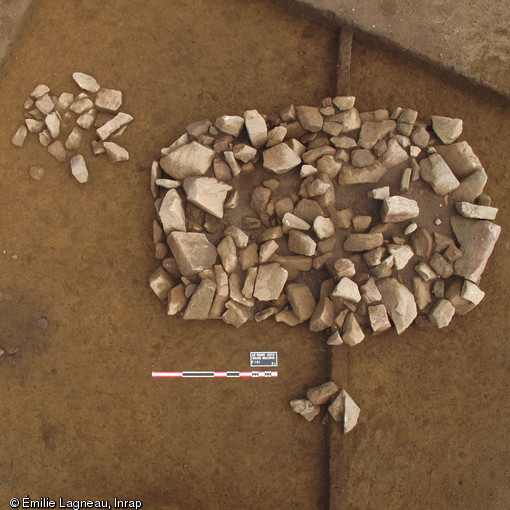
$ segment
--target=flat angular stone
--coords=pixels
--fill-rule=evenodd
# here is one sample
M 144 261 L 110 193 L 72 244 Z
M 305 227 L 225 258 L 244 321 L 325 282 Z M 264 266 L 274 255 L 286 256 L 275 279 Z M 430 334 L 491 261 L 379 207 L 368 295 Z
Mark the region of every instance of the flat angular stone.
M 383 200 L 381 208 L 381 218 L 384 223 L 395 223 L 412 219 L 418 216 L 420 211 L 418 204 L 415 200 L 406 198 L 402 196 L 393 196 Z
M 288 271 L 280 266 L 277 262 L 269 264 L 261 265 L 258 272 L 253 296 L 260 301 L 269 301 L 278 299 L 283 289 L 288 277 Z
M 48 146 L 48 150 L 49 154 L 53 156 L 56 159 L 61 162 L 64 162 L 67 158 L 67 153 L 65 149 L 64 145 L 60 140 L 56 140 Z
M 45 119 L 45 123 L 52 138 L 56 138 L 59 136 L 60 132 L 60 118 L 57 112 L 53 112 L 48 115 L 47 115 Z
M 373 154 L 369 150 L 365 149 L 354 149 L 351 153 L 351 162 L 353 167 L 360 168 L 366 167 L 374 163 L 375 159 Z
M 335 330 L 328 338 L 326 342 L 327 344 L 331 346 L 336 345 L 340 345 L 344 343 L 338 330 Z
M 293 169 L 301 163 L 301 159 L 286 143 L 281 143 L 263 151 L 263 166 L 268 170 L 270 170 L 278 174 L 283 174 Z
M 385 254 L 386 254 L 386 250 L 384 246 L 380 246 L 368 251 L 363 254 L 363 258 L 367 266 L 371 267 L 379 265 L 382 261 Z
M 438 145 L 435 147 L 438 153 L 442 156 L 444 160 L 456 176 L 457 178 L 462 179 L 470 175 L 477 170 L 483 170 L 483 167 L 478 157 L 474 153 L 470 145 L 467 142 L 463 141 L 449 145 Z
M 463 257 L 456 261 L 454 266 L 455 274 L 461 276 L 478 284 L 501 231 L 501 227 L 488 221 L 468 219 L 457 216 L 451 217 L 451 224 L 455 235 L 463 252 Z
M 381 122 L 365 122 L 362 124 L 360 133 L 357 144 L 365 149 L 372 149 L 376 144 L 380 140 L 390 133 L 394 131 L 396 127 L 396 122 L 393 120 L 385 120 Z
M 326 173 L 331 179 L 335 179 L 338 175 L 342 167 L 342 162 L 336 161 L 334 156 L 326 154 L 322 157 L 316 162 L 318 171 Z
M 459 186 L 452 194 L 452 198 L 456 201 L 474 202 L 476 198 L 482 194 L 487 180 L 487 176 L 484 170 L 476 170 L 470 175 L 462 180 Z
M 84 73 L 79 72 L 75 72 L 72 76 L 77 85 L 82 89 L 92 93 L 96 93 L 101 89 L 96 79 L 89 75 Z
M 175 189 L 181 187 L 182 183 L 181 181 L 178 181 L 170 179 L 156 179 L 155 181 L 155 185 L 166 189 Z
M 371 326 L 374 334 L 378 334 L 383 332 L 391 328 L 391 324 L 389 320 L 385 306 L 382 304 L 377 305 L 373 305 L 368 307 L 368 313 Z
M 458 202 L 455 204 L 459 213 L 464 217 L 473 219 L 494 220 L 496 217 L 498 209 L 493 207 L 477 205 L 467 202 Z
M 259 263 L 262 264 L 268 262 L 271 258 L 276 252 L 280 246 L 273 240 L 269 240 L 261 245 L 259 251 Z
M 238 265 L 237 250 L 234 242 L 231 236 L 227 234 L 217 246 L 217 251 L 220 258 L 225 271 L 229 274 L 233 273 L 237 269 Z
M 91 143 L 91 149 L 93 154 L 96 155 L 106 153 L 103 142 L 101 141 L 92 140 Z M 159 164 L 158 167 L 159 169 Z
M 336 151 L 334 148 L 327 145 L 324 145 L 307 151 L 302 155 L 303 163 L 310 164 L 314 163 L 321 158 L 327 155 L 335 155 Z
M 249 242 L 249 236 L 240 228 L 234 225 L 230 225 L 225 228 L 225 235 L 231 236 L 234 242 L 235 246 L 239 249 L 247 247 Z
M 439 328 L 445 327 L 449 325 L 452 319 L 455 314 L 455 307 L 449 300 L 445 299 L 440 299 L 436 303 L 431 310 L 428 315 L 429 320 Z
M 353 108 L 355 103 L 355 97 L 353 96 L 336 96 L 336 97 L 332 99 L 332 102 L 338 110 L 342 111 L 349 110 Z
M 305 399 L 294 399 L 290 401 L 290 405 L 292 409 L 296 414 L 300 414 L 302 416 L 308 421 L 312 421 L 321 411 L 320 406 L 312 404 L 309 400 Z
M 371 250 L 378 247 L 382 245 L 384 240 L 382 233 L 351 233 L 347 238 L 344 243 L 344 250 L 351 252 L 359 252 L 364 251 Z
M 335 272 L 337 278 L 348 277 L 350 278 L 356 274 L 355 266 L 351 259 L 341 258 L 336 260 L 334 264 L 334 268 Z
M 151 288 L 160 300 L 165 300 L 170 290 L 174 285 L 174 281 L 170 274 L 160 265 L 151 275 L 149 279 L 149 283 Z
M 423 310 L 432 302 L 431 287 L 431 281 L 424 281 L 420 276 L 414 276 L 413 279 L 413 291 L 417 305 L 419 310 Z
M 250 300 L 253 296 L 253 292 L 257 274 L 258 272 L 258 267 L 251 267 L 247 272 L 245 280 L 243 285 L 242 292 L 243 297 Z
M 309 106 L 298 106 L 296 109 L 297 118 L 305 130 L 312 132 L 318 132 L 322 129 L 324 120 L 318 108 L 313 107 Z
M 358 344 L 365 338 L 365 334 L 364 334 L 354 313 L 349 312 L 346 317 L 343 325 L 342 336 L 343 342 L 348 345 L 353 346 Z
M 12 138 L 11 141 L 12 144 L 18 147 L 23 147 L 26 138 L 28 134 L 28 130 L 26 126 L 25 125 L 21 126 L 20 126 Z
M 26 120 L 25 118 L 25 123 L 30 133 L 39 133 L 43 131 L 45 127 L 45 122 L 41 120 L 31 119 L 32 118 L 27 118 Z
M 394 324 L 398 335 L 407 329 L 417 316 L 417 309 L 415 300 L 413 294 L 402 284 L 395 278 L 386 278 L 376 282 L 382 297 L 383 303 Z
M 350 164 L 349 163 L 343 164 L 338 175 L 338 181 L 340 185 L 348 185 L 357 184 L 374 183 L 378 182 L 387 172 L 387 168 L 383 164 L 376 160 L 370 165 L 363 168 L 357 168 Z
M 459 187 L 460 183 L 442 157 L 438 154 L 432 154 L 427 158 L 423 159 L 420 163 L 420 174 L 423 179 L 431 185 L 435 193 L 439 195 L 445 195 L 453 191 Z
M 309 329 L 314 332 L 322 331 L 333 325 L 334 317 L 335 317 L 334 310 L 334 304 L 330 299 L 326 297 L 322 297 L 319 301 L 309 322 Z
M 349 133 L 358 129 L 361 127 L 361 119 L 359 113 L 357 109 L 353 107 L 353 108 L 341 112 L 328 119 L 328 121 L 336 122 L 342 125 L 342 133 Z
M 328 410 L 330 414 L 336 422 L 342 421 L 343 425 L 343 434 L 350 432 L 356 425 L 360 414 L 360 409 L 350 396 L 344 389 L 339 394 L 331 404 L 329 405 Z
M 372 221 L 372 217 L 370 216 L 358 215 L 352 219 L 352 223 L 354 231 L 359 233 L 364 232 L 368 229 Z
M 371 276 L 368 281 L 363 285 L 360 288 L 362 299 L 365 304 L 369 304 L 380 301 L 382 297 L 377 287 L 374 279 Z
M 244 126 L 244 118 L 239 116 L 234 116 L 224 115 L 224 116 L 217 118 L 214 125 L 218 129 L 222 132 L 231 135 L 235 137 L 239 136 Z
M 244 124 L 253 147 L 257 148 L 261 148 L 266 144 L 267 138 L 267 127 L 265 119 L 262 116 L 257 110 L 249 110 L 244 112 Z
M 93 108 L 93 102 L 87 96 L 83 97 L 77 96 L 69 108 L 69 110 L 79 115 L 83 114 L 84 112 L 88 111 Z
M 469 301 L 461 297 L 463 282 L 459 280 L 456 280 L 446 289 L 445 296 L 454 306 L 456 315 L 463 315 L 469 312 L 477 306 L 470 301 Z
M 316 248 L 317 244 L 311 237 L 304 233 L 296 230 L 289 231 L 288 247 L 291 252 L 296 253 L 300 255 L 311 256 L 315 256 Z
M 442 255 L 438 253 L 434 253 L 430 260 L 430 265 L 437 275 L 444 279 L 446 279 L 453 275 L 453 267 Z
M 382 157 L 381 161 L 384 166 L 389 169 L 394 167 L 409 160 L 409 156 L 406 151 L 402 148 L 396 139 L 390 139 L 387 143 L 387 148 Z
M 411 135 L 411 139 L 414 144 L 420 148 L 424 149 L 428 146 L 430 139 L 430 135 L 425 128 L 421 126 L 417 126 L 414 130 Z
M 295 283 L 291 284 L 288 284 L 286 288 L 286 295 L 294 313 L 301 322 L 308 320 L 312 315 L 315 309 L 316 305 L 315 299 L 314 299 L 309 287 L 304 283 Z
M 36 108 L 42 113 L 42 114 L 47 115 L 54 110 L 55 106 L 52 99 L 51 98 L 48 94 L 45 94 L 45 95 L 39 98 L 35 103 Z
M 95 120 L 96 114 L 96 109 L 91 109 L 81 115 L 80 115 L 76 121 L 77 124 L 84 129 L 90 129 L 93 125 Z M 126 127 L 127 126 L 123 126 L 119 131 L 112 136 L 112 138 L 116 138 L 118 135 L 122 134 Z
M 324 195 L 331 187 L 331 185 L 323 180 L 319 179 L 315 179 L 307 186 L 307 192 L 309 197 L 316 197 Z
M 478 286 L 469 280 L 465 280 L 462 287 L 461 293 L 461 297 L 466 300 L 474 304 L 474 305 L 478 305 L 483 299 L 485 295 L 485 292 L 481 290 Z
M 310 199 L 304 198 L 298 202 L 294 210 L 293 214 L 297 216 L 306 222 L 310 225 L 314 223 L 316 216 L 324 216 L 324 211 L 317 201 Z
M 279 312 L 275 315 L 275 321 L 278 322 L 282 322 L 292 327 L 304 322 L 299 319 L 291 310 L 286 309 Z
M 118 90 L 111 89 L 105 88 L 101 88 L 97 93 L 94 103 L 98 110 L 113 113 L 117 112 L 122 104 L 122 92 Z
M 437 278 L 437 274 L 434 271 L 429 265 L 422 261 L 415 265 L 415 271 L 419 274 L 421 278 L 425 281 L 435 280 Z
M 209 242 L 205 234 L 201 233 L 190 233 L 174 231 L 168 235 L 167 241 L 170 248 L 182 275 L 188 277 L 192 275 L 197 274 L 205 269 L 210 269 L 215 264 L 217 257 L 217 252 L 215 246 Z M 176 190 L 168 190 L 170 192 Z
M 258 265 L 259 261 L 258 246 L 256 243 L 251 243 L 246 249 L 240 250 L 239 255 L 239 262 L 243 271 L 245 271 L 251 267 Z
M 105 141 L 103 144 L 106 154 L 108 158 L 112 163 L 121 162 L 129 160 L 129 154 L 127 150 L 114 142 L 109 142 Z
M 308 389 L 306 395 L 309 401 L 316 405 L 320 405 L 325 404 L 329 401 L 332 396 L 336 394 L 339 390 L 338 386 L 332 381 L 329 381 L 318 386 Z
M 383 260 L 380 264 L 372 268 L 370 272 L 376 279 L 383 278 L 387 278 L 391 276 L 393 271 L 392 271 L 394 264 L 394 258 L 392 254 Z
M 186 307 L 188 300 L 184 293 L 184 284 L 179 284 L 171 289 L 168 293 L 168 298 L 167 315 L 175 315 L 182 311 Z
M 412 233 L 411 238 L 411 245 L 416 255 L 420 257 L 429 258 L 434 250 L 434 241 L 431 235 L 427 230 L 422 228 L 423 229 L 419 229 Z
M 89 175 L 88 172 L 84 157 L 79 154 L 75 156 L 70 160 L 71 170 L 73 175 L 79 183 L 87 183 Z
M 133 119 L 131 115 L 121 112 L 119 112 L 115 117 L 104 124 L 96 130 L 98 137 L 103 141 L 107 139 L 118 130 L 124 126 L 130 123 Z M 214 155 L 214 152 L 210 149 L 207 151 L 212 151 Z M 163 157 L 162 161 L 166 159 Z M 173 157 L 176 158 L 176 156 Z
M 357 284 L 348 277 L 342 277 L 338 284 L 335 287 L 332 293 L 332 297 L 337 297 L 349 300 L 357 303 L 361 301 L 361 297 L 359 289 Z
M 224 210 L 223 206 L 228 192 L 232 189 L 232 186 L 221 182 L 214 178 L 206 177 L 194 177 L 184 179 L 183 185 L 188 201 L 196 205 L 205 211 L 218 218 L 223 218 Z
M 287 129 L 283 126 L 277 126 L 268 132 L 266 147 L 269 148 L 279 144 L 283 142 L 287 134 Z
M 225 160 L 230 168 L 231 172 L 234 177 L 238 176 L 241 172 L 241 168 L 238 163 L 234 155 L 233 151 L 229 151 L 225 150 L 223 153 L 225 158 Z
M 284 233 L 289 233 L 292 229 L 306 231 L 310 229 L 311 225 L 299 217 L 289 212 L 288 212 L 283 215 L 282 222 L 282 228 Z
M 240 303 L 231 300 L 226 302 L 227 311 L 223 314 L 222 318 L 224 322 L 238 328 L 248 321 L 251 316 L 250 311 L 250 307 L 244 305 Z
M 236 159 L 241 160 L 244 164 L 254 159 L 257 153 L 257 151 L 255 148 L 245 144 L 236 144 L 233 148 L 233 153 Z
M 36 86 L 30 95 L 32 98 L 37 99 L 41 97 L 50 92 L 50 88 L 43 84 L 39 84 L 41 85 Z
M 179 147 L 160 160 L 160 164 L 163 170 L 169 175 L 175 179 L 184 179 L 191 176 L 200 176 L 205 174 L 211 166 L 215 155 L 215 151 L 209 147 L 204 146 L 195 141 L 193 141 L 188 144 Z
M 213 280 L 207 279 L 203 279 L 200 283 L 190 299 L 183 316 L 184 320 L 204 320 L 208 318 L 216 290 L 216 284 Z
M 83 133 L 81 129 L 78 127 L 74 127 L 73 129 L 66 140 L 65 144 L 65 148 L 68 150 L 73 151 L 78 149 L 81 143 Z
M 410 246 L 404 245 L 389 245 L 388 248 L 389 253 L 394 256 L 394 262 L 395 268 L 399 271 L 405 268 L 408 263 L 414 255 L 414 253 Z
M 174 231 L 186 231 L 186 227 L 185 214 L 182 200 L 178 192 L 174 189 L 170 189 L 165 195 L 159 209 L 159 215 L 165 234 L 169 234 Z
M 56 108 L 57 112 L 61 114 L 62 115 L 67 112 L 67 111 L 73 102 L 74 98 L 73 94 L 66 92 L 62 92 L 58 98 Z
M 157 161 L 153 161 L 151 166 L 150 183 L 150 187 L 153 197 L 156 198 L 158 197 L 159 193 L 158 185 L 155 182 L 161 178 L 161 170 Z
M 463 121 L 460 119 L 455 119 L 439 116 L 432 115 L 431 118 L 432 123 L 432 127 L 435 133 L 441 141 L 445 144 L 451 144 L 461 135 L 463 127 Z

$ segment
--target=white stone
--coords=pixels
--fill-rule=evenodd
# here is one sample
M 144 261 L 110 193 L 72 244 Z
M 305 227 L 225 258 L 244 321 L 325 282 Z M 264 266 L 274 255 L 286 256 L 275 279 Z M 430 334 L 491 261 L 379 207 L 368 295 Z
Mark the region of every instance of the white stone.
M 345 390 L 341 390 L 340 394 L 336 398 L 329 406 L 328 410 L 332 417 L 337 421 L 343 420 L 343 433 L 345 434 L 351 431 L 356 425 L 359 418 L 360 411 L 359 407 Z
M 261 114 L 256 110 L 249 110 L 244 112 L 244 123 L 249 137 L 253 147 L 258 148 L 262 148 L 266 144 L 267 138 L 267 126 L 265 121 Z
M 155 181 L 155 185 L 166 189 L 175 189 L 181 186 L 182 182 L 177 180 L 167 179 L 156 179 Z
M 34 88 L 35 89 L 31 92 L 30 96 L 35 99 L 37 99 L 41 97 L 50 92 L 50 88 L 43 84 L 41 84 Z
M 217 251 L 215 247 L 203 233 L 191 233 L 176 231 L 172 231 L 167 238 L 167 242 L 178 266 L 180 273 L 187 277 L 199 273 L 205 269 L 211 269 L 216 262 L 217 258 Z M 177 192 L 174 190 L 169 190 L 168 193 Z
M 451 144 L 461 135 L 463 127 L 463 121 L 460 119 L 454 119 L 446 117 L 431 115 L 432 127 L 434 131 L 441 141 L 445 144 Z
M 383 332 L 391 328 L 391 324 L 388 318 L 387 312 L 385 307 L 382 303 L 378 305 L 373 305 L 368 307 L 368 311 L 370 323 L 374 334 L 378 334 Z
M 414 253 L 411 247 L 407 245 L 389 245 L 388 248 L 389 253 L 394 256 L 394 264 L 395 268 L 399 271 L 406 267 L 408 263 L 414 255 Z
M 241 169 L 234 155 L 233 151 L 224 151 L 223 154 L 226 162 L 230 168 L 231 172 L 234 177 L 238 176 L 241 172 Z
M 193 176 L 185 178 L 183 185 L 188 201 L 196 205 L 207 212 L 218 218 L 223 218 L 224 210 L 223 206 L 228 192 L 233 188 L 229 185 L 210 177 L 199 177 Z
M 312 226 L 302 219 L 295 215 L 288 212 L 283 215 L 282 221 L 282 228 L 284 233 L 288 233 L 294 229 L 306 231 L 310 229 Z
M 308 421 L 312 421 L 321 411 L 320 406 L 312 404 L 308 399 L 294 399 L 290 401 L 290 405 L 292 409 L 296 414 L 300 414 L 302 416 Z
M 448 326 L 452 319 L 455 314 L 455 307 L 449 300 L 445 299 L 440 299 L 434 306 L 428 315 L 430 321 L 434 323 L 438 328 L 442 328 Z
M 82 89 L 92 93 L 95 93 L 99 91 L 100 87 L 96 79 L 89 75 L 84 73 L 79 72 L 75 72 L 72 76 L 77 85 Z
M 47 94 L 45 94 L 45 95 L 39 98 L 35 103 L 36 108 L 42 113 L 42 114 L 47 115 L 54 110 L 55 106 L 51 97 Z
M 122 104 L 122 92 L 118 90 L 111 89 L 105 88 L 101 88 L 98 92 L 95 98 L 94 104 L 98 110 L 112 113 L 117 112 Z
M 66 149 L 71 151 L 76 150 L 79 148 L 82 138 L 82 130 L 78 127 L 74 127 L 72 131 L 66 140 L 65 145 Z
M 244 163 L 251 161 L 256 157 L 257 151 L 255 148 L 245 144 L 236 144 L 233 148 L 233 153 L 236 159 L 240 160 Z
M 280 266 L 277 262 L 269 264 L 261 265 L 258 272 L 253 296 L 260 301 L 269 301 L 278 299 L 283 289 L 288 277 L 288 271 Z
M 11 139 L 11 143 L 16 146 L 19 147 L 23 147 L 26 138 L 28 134 L 28 131 L 27 126 L 23 125 L 18 128 L 18 129 Z
M 159 216 L 164 230 L 167 235 L 173 231 L 186 231 L 185 213 L 184 211 L 183 202 L 178 192 L 174 189 L 170 189 L 165 195 L 161 204 L 159 211 Z
M 27 118 L 29 119 L 25 119 L 25 122 L 29 132 L 34 133 L 39 133 L 43 131 L 45 126 L 45 122 L 41 120 L 33 119 Z
M 100 139 L 104 141 L 111 135 L 124 126 L 131 122 L 134 118 L 130 115 L 122 112 L 119 112 L 115 117 L 104 124 L 96 130 L 96 132 Z
M 483 299 L 486 293 L 480 289 L 476 284 L 468 280 L 465 280 L 462 287 L 461 293 L 461 297 L 466 300 L 469 301 L 475 305 L 478 305 Z
M 78 96 L 73 102 L 69 108 L 73 112 L 79 115 L 93 108 L 93 102 L 87 97 L 82 97 Z
M 354 281 L 347 277 L 343 277 L 336 286 L 332 292 L 332 296 L 342 298 L 357 303 L 361 301 L 361 297 L 358 286 Z
M 283 142 L 287 133 L 286 127 L 282 126 L 276 126 L 268 132 L 266 147 L 269 148 Z
M 383 200 L 390 197 L 390 191 L 389 186 L 384 186 L 384 187 L 373 189 L 371 192 L 372 197 L 376 200 Z
M 64 92 L 63 91 L 58 98 L 56 108 L 57 112 L 61 114 L 62 115 L 67 111 L 73 102 L 74 101 L 74 97 L 72 93 Z
M 174 281 L 170 274 L 160 265 L 151 275 L 149 279 L 150 286 L 160 300 L 165 300 L 167 297 L 169 292 L 174 285 Z
M 48 150 L 49 154 L 53 156 L 56 159 L 61 162 L 64 162 L 67 158 L 67 153 L 65 149 L 64 145 L 60 140 L 56 140 L 48 146 Z
M 96 113 L 95 109 L 92 109 L 88 111 L 79 116 L 77 120 L 76 121 L 77 124 L 84 129 L 90 129 L 92 126 L 94 122 L 96 117 Z M 121 129 L 123 129 L 127 126 L 125 126 Z
M 79 183 L 84 183 L 88 181 L 88 176 L 89 176 L 84 157 L 80 153 L 71 159 L 70 162 L 71 167 L 71 171 L 73 175 Z
M 117 144 L 113 142 L 104 142 L 103 145 L 109 160 L 114 163 L 116 162 L 120 162 L 129 160 L 129 154 L 127 150 Z
M 234 116 L 224 115 L 224 116 L 217 118 L 214 125 L 218 129 L 222 132 L 231 135 L 235 137 L 239 136 L 244 126 L 244 121 L 243 117 L 238 116 Z
M 494 220 L 496 217 L 498 209 L 493 207 L 487 206 L 476 205 L 468 202 L 456 202 L 456 207 L 459 213 L 464 217 L 473 219 Z
M 52 141 L 53 140 L 48 130 L 46 128 L 45 130 L 38 134 L 40 143 L 45 147 L 47 147 Z
M 459 187 L 460 183 L 442 157 L 436 153 L 420 161 L 420 172 L 421 178 L 430 184 L 436 194 L 443 196 L 453 191 Z
M 402 284 L 395 278 L 385 278 L 377 282 L 377 286 L 382 296 L 382 300 L 394 324 L 398 335 L 407 329 L 417 316 L 417 308 L 414 296 L 407 287 Z
M 353 346 L 358 344 L 366 337 L 358 322 L 354 313 L 349 312 L 346 317 L 343 325 L 342 336 L 343 341 L 348 345 Z
M 300 177 L 303 178 L 313 175 L 317 173 L 317 168 L 311 165 L 306 164 L 302 166 L 300 170 Z
M 301 163 L 301 159 L 286 143 L 282 143 L 265 150 L 263 153 L 263 166 L 268 170 L 270 170 L 278 174 L 283 174 L 293 169 Z
M 332 101 L 335 106 L 336 106 L 338 110 L 342 111 L 349 110 L 353 108 L 355 103 L 355 97 L 353 96 L 336 96 Z
M 384 223 L 394 223 L 404 221 L 415 218 L 419 215 L 419 208 L 418 204 L 415 200 L 406 198 L 401 196 L 393 196 L 383 200 L 381 208 L 381 218 Z
M 335 231 L 335 227 L 333 221 L 329 218 L 321 216 L 317 216 L 314 221 L 313 228 L 316 234 L 319 239 L 325 239 L 330 237 L 334 235 Z

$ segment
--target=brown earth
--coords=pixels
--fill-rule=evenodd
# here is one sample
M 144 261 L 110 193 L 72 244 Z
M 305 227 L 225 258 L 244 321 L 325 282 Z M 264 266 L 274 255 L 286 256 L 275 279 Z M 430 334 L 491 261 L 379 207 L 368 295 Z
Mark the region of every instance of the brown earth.
M 0 501 L 29 494 L 34 498 L 138 498 L 150 509 L 259 508 L 328 508 L 328 430 L 317 421 L 310 424 L 290 412 L 287 401 L 329 377 L 329 357 L 322 338 L 301 327 L 292 328 L 271 322 L 243 326 L 239 331 L 218 322 L 192 323 L 168 317 L 146 282 L 155 265 L 151 236 L 153 201 L 147 186 L 150 161 L 183 130 L 188 121 L 256 108 L 265 113 L 277 112 L 290 103 L 313 104 L 334 92 L 337 35 L 263 3 L 190 0 L 157 5 L 135 1 L 72 3 L 49 0 L 39 7 L 0 83 L 0 168 L 2 172 L 0 230 L 0 291 L 14 295 L 12 301 L 0 301 L 0 342 L 20 348 L 0 366 L 3 404 Z M 488 189 L 500 211 L 498 221 L 505 228 L 481 284 L 488 297 L 477 309 L 444 331 L 412 329 L 401 337 L 387 335 L 368 340 L 354 349 L 337 349 L 334 357 L 348 357 L 347 389 L 363 409 L 359 427 L 345 438 L 334 437 L 330 447 L 341 447 L 346 460 L 338 501 L 345 508 L 503 508 L 510 503 L 507 465 L 510 409 L 506 398 L 508 369 L 507 266 L 508 183 L 503 178 L 508 153 L 508 103 L 446 75 L 439 76 L 367 43 L 355 41 L 351 84 L 361 110 L 402 105 L 418 108 L 424 117 L 434 113 L 463 117 L 465 135 L 489 173 Z M 132 153 L 130 162 L 113 166 L 103 158 L 87 157 L 91 180 L 79 186 L 66 167 L 50 157 L 32 136 L 21 150 L 9 143 L 22 119 L 22 102 L 37 83 L 47 83 L 55 91 L 76 91 L 70 75 L 77 70 L 93 74 L 103 85 L 124 90 L 124 109 L 136 119 L 119 141 Z M 278 350 L 280 378 L 261 380 L 150 380 L 150 370 L 249 370 L 249 350 Z M 28 178 L 28 166 L 41 163 L 46 169 L 45 181 L 38 183 Z M 44 332 L 35 325 L 40 316 L 48 316 L 49 328 Z

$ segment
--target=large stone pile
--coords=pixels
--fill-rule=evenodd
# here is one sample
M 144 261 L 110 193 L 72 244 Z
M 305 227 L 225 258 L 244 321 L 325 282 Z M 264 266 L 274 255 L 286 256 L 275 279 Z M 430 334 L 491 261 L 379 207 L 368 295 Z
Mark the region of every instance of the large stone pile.
M 129 160 L 129 152 L 113 141 L 122 135 L 127 126 L 134 118 L 130 115 L 119 111 L 122 104 L 122 91 L 101 87 L 93 76 L 75 71 L 73 78 L 78 87 L 84 91 L 75 96 L 69 92 L 63 92 L 58 96 L 52 95 L 49 87 L 43 84 L 37 86 L 24 103 L 24 124 L 19 127 L 11 141 L 16 147 L 23 147 L 29 133 L 37 134 L 41 145 L 47 147 L 48 153 L 61 162 L 70 161 L 71 172 L 78 182 L 83 183 L 87 182 L 89 176 L 85 158 L 79 151 L 82 146 L 85 132 L 94 127 L 97 136 L 90 143 L 92 155 L 106 154 L 111 163 Z M 30 174 L 34 180 L 41 180 L 41 171 L 33 172 L 41 167 L 32 167 Z
M 158 217 L 153 226 L 155 252 L 160 264 L 150 278 L 150 286 L 167 307 L 168 315 L 182 314 L 185 319 L 219 319 L 238 328 L 248 320 L 262 321 L 270 317 L 293 326 L 307 321 L 312 331 L 328 331 L 328 344 L 359 344 L 369 332 L 378 334 L 394 326 L 399 335 L 413 323 L 446 327 L 454 317 L 472 310 L 485 296 L 478 284 L 501 229 L 492 222 L 497 212 L 483 192 L 488 175 L 466 141 L 459 141 L 463 121 L 433 115 L 430 126 L 418 121 L 418 112 L 410 109 L 383 110 L 361 113 L 354 107 L 355 97 L 324 98 L 320 107 L 292 106 L 277 115 L 264 116 L 253 109 L 240 116 L 222 116 L 213 123 L 207 120 L 189 123 L 186 133 L 162 151 L 161 159 L 152 164 L 151 185 Z

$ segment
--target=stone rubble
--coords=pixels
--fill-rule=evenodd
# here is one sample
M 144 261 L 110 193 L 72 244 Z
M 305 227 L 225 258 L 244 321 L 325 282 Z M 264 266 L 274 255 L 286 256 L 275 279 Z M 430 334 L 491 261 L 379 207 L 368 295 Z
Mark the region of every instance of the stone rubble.
M 169 315 L 183 314 L 187 319 L 215 318 L 239 328 L 248 321 L 275 320 L 293 326 L 307 322 L 311 332 L 324 331 L 328 345 L 357 345 L 371 334 L 380 334 L 393 328 L 401 335 L 415 321 L 441 327 L 480 304 L 485 294 L 478 284 L 502 228 L 492 222 L 498 212 L 484 192 L 487 173 L 467 142 L 460 140 L 463 121 L 434 116 L 428 125 L 420 121 L 416 110 L 399 108 L 391 114 L 386 110 L 359 113 L 352 98 L 327 98 L 320 107 L 291 106 L 278 115 L 266 116 L 252 109 L 239 116 L 223 116 L 213 121 L 207 119 L 187 124 L 186 133 L 161 151 L 161 159 L 152 165 L 150 183 L 159 217 L 154 246 L 160 268 L 170 271 L 173 287 L 167 290 Z M 121 95 L 97 129 L 102 142 L 121 128 Z M 293 400 L 298 413 L 318 414 L 313 398 Z M 355 404 L 350 402 L 349 427 L 357 418 Z M 94 104 L 100 110 L 108 110 L 97 94 Z M 88 98 L 77 96 L 71 105 Z
M 11 140 L 12 144 L 22 148 L 28 133 L 37 133 L 41 146 L 47 147 L 48 153 L 60 162 L 65 162 L 69 157 L 71 161 L 71 173 L 81 182 L 87 182 L 88 174 L 84 157 L 79 152 L 84 153 L 82 145 L 87 136 L 87 131 L 96 126 L 96 136 L 90 143 L 93 155 L 105 153 L 110 161 L 114 163 L 129 160 L 129 153 L 122 147 L 107 139 L 119 137 L 133 119 L 131 115 L 118 111 L 122 103 L 122 91 L 100 87 L 95 78 L 87 74 L 75 72 L 72 79 L 84 91 L 75 96 L 69 92 L 62 92 L 58 97 L 52 94 L 48 86 L 41 84 L 34 89 L 23 105 L 25 125 L 20 127 Z M 152 192 L 157 195 L 155 188 Z

